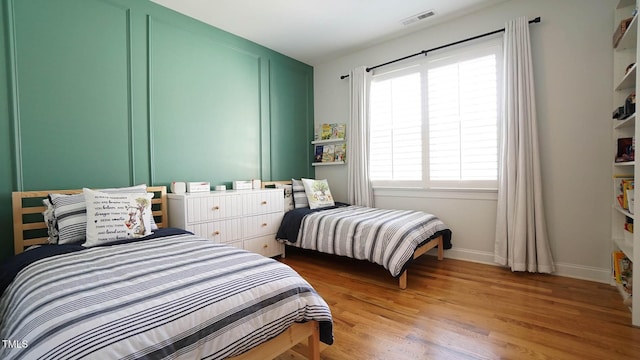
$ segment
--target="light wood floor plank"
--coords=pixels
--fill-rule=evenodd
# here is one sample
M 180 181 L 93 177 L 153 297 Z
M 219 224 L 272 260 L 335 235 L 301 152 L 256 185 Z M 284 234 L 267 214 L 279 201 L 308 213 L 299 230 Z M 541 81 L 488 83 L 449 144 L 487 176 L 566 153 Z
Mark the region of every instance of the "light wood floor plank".
M 399 290 L 396 281 L 381 267 L 370 263 L 292 248 L 287 248 L 287 258 L 280 260 L 292 267 L 311 283 L 330 305 L 334 319 L 335 344 L 321 347 L 321 358 L 326 360 L 353 359 L 415 360 L 424 359 L 476 360 L 483 359 L 640 359 L 640 329 L 631 326 L 631 314 L 623 304 L 616 289 L 606 284 L 542 274 L 514 273 L 505 268 L 449 259 L 439 261 L 433 256 L 422 256 L 409 267 L 408 288 Z M 276 359 L 303 360 L 305 345 L 299 345 Z

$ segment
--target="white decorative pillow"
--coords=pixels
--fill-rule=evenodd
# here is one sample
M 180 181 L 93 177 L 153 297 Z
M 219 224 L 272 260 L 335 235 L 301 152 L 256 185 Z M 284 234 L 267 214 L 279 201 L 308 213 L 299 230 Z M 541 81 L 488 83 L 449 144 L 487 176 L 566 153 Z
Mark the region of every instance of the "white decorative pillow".
M 284 211 L 287 212 L 294 209 L 295 208 L 293 196 L 293 192 L 292 185 L 282 184 L 276 184 L 275 187 L 279 189 L 284 189 Z
M 304 208 L 309 207 L 309 203 L 306 194 L 304 186 L 301 180 L 292 179 L 292 188 L 294 204 L 294 208 Z
M 86 204 L 86 241 L 82 246 L 89 247 L 119 240 L 142 237 L 151 234 L 151 205 L 152 193 L 107 193 L 84 188 L 83 191 Z
M 331 206 L 335 205 L 334 201 L 329 188 L 328 181 L 325 179 L 321 180 L 309 179 L 303 179 L 302 180 L 307 198 L 309 203 L 309 207 L 313 209 Z

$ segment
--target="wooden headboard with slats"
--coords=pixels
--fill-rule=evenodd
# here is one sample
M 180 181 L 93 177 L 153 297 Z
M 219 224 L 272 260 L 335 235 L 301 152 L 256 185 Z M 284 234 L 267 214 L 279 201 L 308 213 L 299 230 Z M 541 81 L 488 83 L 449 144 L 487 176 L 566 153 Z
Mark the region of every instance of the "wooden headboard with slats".
M 262 181 L 261 183 L 261 187 L 263 188 L 276 187 L 274 186 L 278 184 L 287 185 L 291 185 L 293 181 L 289 180 L 284 180 L 282 181 Z
M 73 194 L 82 193 L 83 189 L 76 189 L 72 190 L 51 190 L 16 192 L 12 193 L 13 224 L 14 236 L 14 253 L 18 254 L 24 251 L 24 249 L 30 246 L 47 243 L 47 226 L 44 220 L 42 213 L 45 209 L 42 200 L 52 193 L 65 194 Z M 154 194 L 152 201 L 152 214 L 156 223 L 159 228 L 168 227 L 167 206 L 166 186 L 149 186 L 146 191 Z

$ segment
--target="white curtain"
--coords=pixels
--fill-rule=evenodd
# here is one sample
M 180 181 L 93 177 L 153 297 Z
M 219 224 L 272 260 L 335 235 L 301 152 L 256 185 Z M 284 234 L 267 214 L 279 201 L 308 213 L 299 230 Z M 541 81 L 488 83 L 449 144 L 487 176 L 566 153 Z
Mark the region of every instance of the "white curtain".
M 550 273 L 556 271 L 549 246 L 542 197 L 540 166 L 533 80 L 529 26 L 526 18 L 522 17 L 508 22 L 505 27 L 504 44 L 504 92 L 503 121 L 500 151 L 496 237 L 494 253 L 494 260 L 501 265 L 509 266 L 514 271 L 524 271 Z
M 349 76 L 350 92 L 350 120 L 346 130 L 347 136 L 346 156 L 347 170 L 347 196 L 349 204 L 373 207 L 374 203 L 373 190 L 370 182 L 368 169 L 369 165 L 369 103 L 370 73 L 366 71 L 366 66 L 356 68 L 350 72 Z

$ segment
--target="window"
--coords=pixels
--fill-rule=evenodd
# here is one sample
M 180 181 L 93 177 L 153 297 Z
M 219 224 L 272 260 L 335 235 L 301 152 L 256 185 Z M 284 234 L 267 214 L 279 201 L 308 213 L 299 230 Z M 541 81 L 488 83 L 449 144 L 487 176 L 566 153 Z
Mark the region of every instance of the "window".
M 374 74 L 371 85 L 370 102 L 370 176 L 375 186 L 427 187 L 432 188 L 497 188 L 499 104 L 501 100 L 499 86 L 501 71 L 501 48 L 497 39 L 435 56 L 430 55 L 420 63 L 407 67 Z

